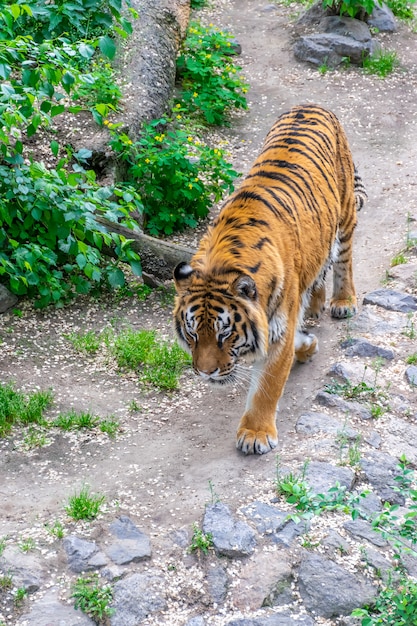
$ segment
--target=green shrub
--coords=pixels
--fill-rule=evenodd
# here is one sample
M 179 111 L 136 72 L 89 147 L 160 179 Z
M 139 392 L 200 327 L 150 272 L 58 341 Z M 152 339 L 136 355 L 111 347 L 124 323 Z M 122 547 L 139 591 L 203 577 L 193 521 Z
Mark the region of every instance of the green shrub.
M 177 60 L 177 72 L 181 82 L 180 102 L 190 112 L 198 112 L 208 124 L 220 125 L 227 123 L 227 117 L 232 109 L 237 108 L 247 109 L 247 103 L 245 95 L 247 91 L 247 84 L 238 74 L 241 68 L 235 65 L 233 58 L 234 51 L 232 41 L 233 37 L 229 33 L 225 33 L 211 26 L 205 27 L 197 22 L 191 22 L 180 54 Z
M 97 575 L 91 575 L 91 576 L 78 578 L 74 586 L 71 597 L 75 599 L 74 608 L 79 609 L 85 613 L 97 623 L 101 623 L 106 616 L 110 615 L 114 612 L 110 607 L 113 595 L 112 588 L 108 585 L 101 586 Z
M 97 186 L 93 172 L 86 171 L 77 164 L 74 172 L 67 172 L 63 163 L 54 170 L 49 170 L 41 163 L 12 167 L 0 164 L 0 198 L 4 198 L 0 206 L 0 278 L 6 279 L 11 290 L 18 295 L 26 295 L 36 299 L 35 307 L 44 307 L 51 303 L 60 304 L 77 294 L 90 292 L 93 288 L 102 285 L 116 287 L 123 285 L 125 280 L 120 262 L 128 263 L 135 274 L 141 273 L 139 256 L 130 248 L 130 241 L 114 233 L 107 233 L 104 228 L 96 219 L 96 212 L 112 222 L 120 220 L 130 226 L 129 211 L 141 207 L 137 193 L 129 188 L 116 187 L 110 188 Z M 103 255 L 103 248 L 112 249 L 115 259 Z
M 384 52 L 382 51 L 376 54 L 366 57 L 363 61 L 363 68 L 366 73 L 375 74 L 383 78 L 384 78 L 395 70 L 399 65 L 398 57 L 395 51 L 389 52 Z
M 221 198 L 224 192 L 233 190 L 232 183 L 237 174 L 225 159 L 223 150 L 212 148 L 197 140 L 175 121 L 168 119 L 160 119 L 144 125 L 140 139 L 134 144 L 128 136 L 117 132 L 117 125 L 109 125 L 112 136 L 111 146 L 128 165 L 127 178 L 137 186 L 143 204 L 144 226 L 151 235 L 168 234 L 189 227 L 196 227 L 198 220 L 207 216 L 210 206 Z M 182 117 L 178 111 L 177 116 Z
M 34 423 L 37 424 L 45 424 L 44 411 L 52 404 L 53 396 L 51 391 L 39 391 L 26 394 L 16 390 L 13 384 L 9 383 L 5 384 L 0 384 L 0 437 L 7 435 L 10 431 L 15 423 L 25 425 Z

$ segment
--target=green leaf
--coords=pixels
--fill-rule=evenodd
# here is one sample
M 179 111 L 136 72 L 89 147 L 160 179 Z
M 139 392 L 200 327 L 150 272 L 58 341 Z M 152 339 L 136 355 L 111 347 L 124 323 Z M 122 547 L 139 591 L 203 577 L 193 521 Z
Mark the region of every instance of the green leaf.
M 114 42 L 108 35 L 101 37 L 99 40 L 99 47 L 102 53 L 110 59 L 113 59 L 116 53 L 116 46 Z
M 82 41 L 78 47 L 79 54 L 84 58 L 89 59 L 91 59 L 94 54 L 95 50 L 94 47 L 83 42 Z
M 0 78 L 4 80 L 7 80 L 11 72 L 11 66 L 4 62 L 2 63 L 0 63 Z
M 142 275 L 142 267 L 140 261 L 130 261 L 130 266 L 132 270 L 135 275 L 140 276 Z
M 118 268 L 112 268 L 108 273 L 108 280 L 110 285 L 115 288 L 123 286 L 125 283 L 125 278 L 123 272 Z
M 57 141 L 53 140 L 52 142 L 51 140 L 50 147 L 52 152 L 55 157 L 57 157 L 59 150 L 59 144 Z

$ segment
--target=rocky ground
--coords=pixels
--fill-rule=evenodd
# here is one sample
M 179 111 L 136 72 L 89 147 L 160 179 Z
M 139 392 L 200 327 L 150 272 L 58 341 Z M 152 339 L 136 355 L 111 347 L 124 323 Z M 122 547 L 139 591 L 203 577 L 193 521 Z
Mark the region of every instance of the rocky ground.
M 313 330 L 319 336 L 320 352 L 310 364 L 294 367 L 277 414 L 280 438 L 277 454 L 246 458 L 234 449 L 234 434 L 245 400 L 245 389 L 213 390 L 188 373 L 183 376 L 180 392 L 168 395 L 144 389 L 136 376 L 120 375 L 113 361 L 100 352 L 92 358 L 76 352 L 66 337 L 74 331 L 123 327 L 155 329 L 163 336 L 172 336 L 170 293 L 155 292 L 144 302 L 129 298 L 79 302 L 63 310 L 35 312 L 25 302 L 18 305 L 19 313 L 7 312 L 0 317 L 1 381 L 13 381 L 24 391 L 52 388 L 56 399 L 50 417 L 70 407 L 120 419 L 122 430 L 114 441 L 98 431 L 63 433 L 53 429 L 45 446 L 28 449 L 26 432 L 18 429 L 0 443 L 0 505 L 1 577 L 12 576 L 11 587 L 0 587 L 0 623 L 19 626 L 91 624 L 91 620 L 72 608 L 71 587 L 80 572 L 95 572 L 113 587 L 115 612 L 107 619 L 112 626 L 127 625 L 218 626 L 337 625 L 354 623 L 347 616 L 356 605 L 371 601 L 393 564 L 393 547 L 371 529 L 368 518 L 386 502 L 404 502 L 393 486 L 399 457 L 403 454 L 416 465 L 416 368 L 405 360 L 416 352 L 417 298 L 415 245 L 417 212 L 414 174 L 417 147 L 415 34 L 405 25 L 392 35 L 379 36 L 384 46 L 398 51 L 402 67 L 385 81 L 352 68 L 324 74 L 293 59 L 293 17 L 299 6 L 268 5 L 254 0 L 218 1 L 200 16 L 234 33 L 242 46 L 242 67 L 251 85 L 249 112 L 237 117 L 221 138 L 229 143 L 232 158 L 238 170 L 246 172 L 275 116 L 292 104 L 311 100 L 332 108 L 345 126 L 355 158 L 368 189 L 369 203 L 360 215 L 355 246 L 355 272 L 361 312 L 353 321 L 335 322 L 326 314 Z M 314 492 L 324 493 L 337 482 L 352 493 L 371 492 L 361 502 L 362 517 L 356 520 L 342 512 L 326 512 L 300 522 L 287 518 L 294 509 L 276 492 L 277 462 L 282 475 L 303 472 Z M 72 522 L 64 510 L 69 496 L 86 484 L 106 497 L 103 511 L 94 522 Z M 325 391 L 332 380 L 355 385 L 365 380 L 378 391 L 378 398 L 368 405 Z M 194 524 L 214 537 L 207 554 L 189 551 Z M 390 268 L 391 260 L 408 244 L 407 263 Z M 16 606 L 16 590 L 25 587 L 29 594 Z M 195 246 L 201 230 L 182 239 Z M 406 563 L 411 575 L 417 571 L 412 558 Z M 63 539 L 50 531 L 60 523 Z

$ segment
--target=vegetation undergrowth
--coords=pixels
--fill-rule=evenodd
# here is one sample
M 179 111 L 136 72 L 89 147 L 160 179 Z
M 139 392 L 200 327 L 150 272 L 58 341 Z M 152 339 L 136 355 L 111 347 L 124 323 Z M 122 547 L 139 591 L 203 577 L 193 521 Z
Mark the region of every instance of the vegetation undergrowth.
M 79 493 L 75 493 L 69 497 L 68 503 L 65 508 L 67 515 L 76 521 L 81 520 L 88 520 L 90 521 L 96 518 L 100 511 L 101 507 L 105 500 L 105 496 L 91 494 L 88 486 L 83 486 Z
M 52 403 L 53 396 L 52 391 L 48 390 L 44 391 L 37 391 L 26 394 L 17 390 L 11 382 L 6 384 L 0 384 L 0 437 L 3 437 L 10 433 L 13 425 L 17 424 L 21 425 L 36 424 L 45 425 L 46 423 L 44 412 Z
M 118 42 L 132 33 L 132 22 L 125 16 L 136 19 L 138 14 L 121 0 L 77 0 L 73 3 L 46 4 L 41 0 L 31 0 L 24 4 L 11 4 L 0 7 L 0 76 L 3 80 L 0 99 L 0 279 L 16 294 L 34 299 L 38 308 L 52 304 L 61 305 L 78 294 L 124 286 L 127 266 L 137 275 L 141 274 L 140 257 L 131 249 L 131 240 L 108 231 L 100 220 L 119 223 L 131 229 L 137 228 L 136 215 L 144 215 L 141 224 L 153 235 L 166 234 L 196 225 L 198 220 L 206 216 L 211 203 L 218 201 L 223 193 L 232 189 L 236 173 L 226 161 L 223 149 L 209 147 L 195 137 L 199 117 L 209 124 L 227 123 L 227 116 L 233 108 L 246 108 L 245 85 L 231 56 L 231 36 L 210 26 L 191 25 L 177 66 L 183 86 L 170 116 L 144 125 L 140 140 L 134 141 L 107 118 L 118 109 L 122 94 L 111 65 Z M 90 165 L 92 153 L 87 147 L 74 154 L 53 139 L 50 144 L 51 154 L 57 163 L 52 168 L 37 160 L 28 139 L 46 130 L 54 131 L 54 119 L 67 113 L 76 114 L 88 110 L 97 123 L 111 129 L 111 145 L 116 155 L 127 163 L 127 182 L 102 187 Z
M 414 469 L 403 455 L 398 462 L 398 474 L 394 477 L 395 485 L 393 489 L 405 497 L 405 506 L 386 503 L 380 513 L 366 514 L 359 502 L 370 492 L 364 491 L 354 494 L 348 493 L 345 488 L 337 484 L 324 493 L 314 493 L 306 478 L 307 463 L 300 472 L 281 473 L 279 461 L 277 467 L 276 490 L 278 495 L 294 506 L 295 513 L 289 513 L 289 518 L 298 522 L 326 512 L 339 512 L 348 514 L 352 519 L 362 518 L 368 521 L 374 530 L 389 542 L 394 552 L 393 575 L 379 582 L 379 592 L 373 604 L 353 610 L 352 615 L 361 619 L 361 626 L 408 626 L 415 623 L 417 607 L 416 582 L 406 574 L 403 562 L 404 555 L 417 556 L 417 493 Z
M 99 580 L 98 575 L 94 574 L 89 576 L 76 578 L 71 597 L 75 600 L 74 605 L 76 609 L 80 609 L 97 623 L 101 623 L 103 619 L 112 614 L 113 610 L 110 606 L 113 596 L 113 591 L 111 585 L 102 585 Z

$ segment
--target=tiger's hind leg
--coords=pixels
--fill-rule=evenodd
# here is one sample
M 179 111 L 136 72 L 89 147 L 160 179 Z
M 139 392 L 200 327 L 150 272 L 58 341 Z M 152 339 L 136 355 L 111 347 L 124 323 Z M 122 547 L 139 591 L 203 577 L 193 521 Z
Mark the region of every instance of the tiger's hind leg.
M 295 356 L 297 361 L 303 363 L 307 362 L 318 350 L 318 342 L 317 337 L 313 334 L 301 330 L 297 330 L 296 332 L 294 348 L 295 350 Z
M 353 278 L 352 253 L 353 232 L 356 224 L 356 219 L 352 218 L 349 228 L 339 231 L 339 246 L 333 266 L 333 295 L 330 302 L 330 312 L 332 317 L 337 318 L 346 318 L 355 315 L 357 311 L 357 304 L 356 293 Z

